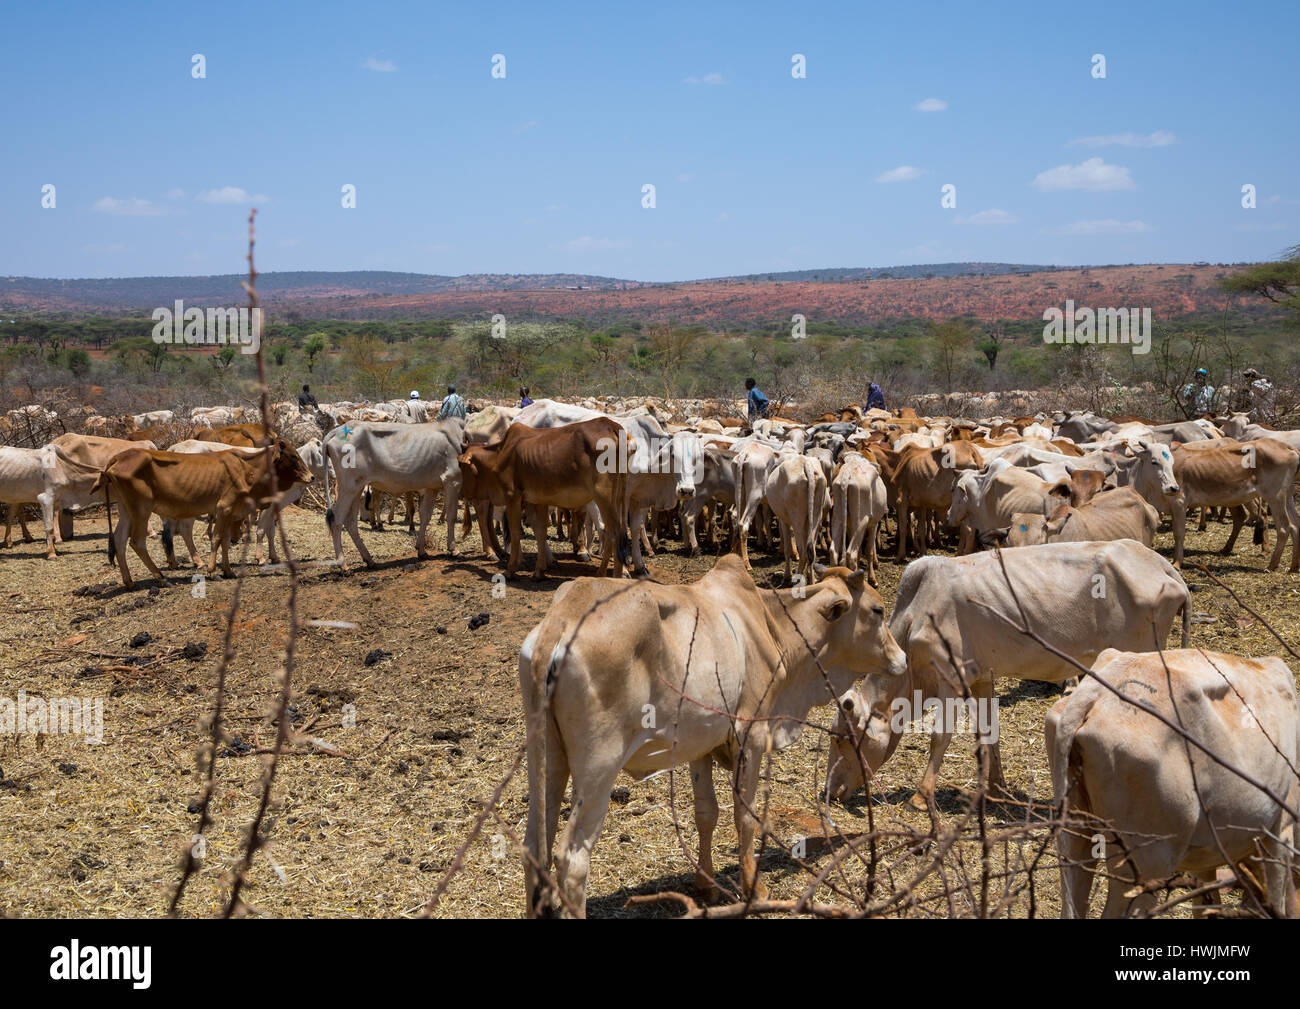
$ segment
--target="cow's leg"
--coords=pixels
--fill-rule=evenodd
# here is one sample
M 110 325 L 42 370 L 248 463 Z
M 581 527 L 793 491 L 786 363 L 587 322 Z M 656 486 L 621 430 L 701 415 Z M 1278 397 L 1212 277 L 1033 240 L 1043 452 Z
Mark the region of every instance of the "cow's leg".
M 456 557 L 456 519 L 458 512 L 462 482 L 458 462 L 451 471 L 443 474 L 442 486 L 444 501 L 444 509 L 447 513 L 447 552 L 449 557 Z M 421 492 L 421 516 L 425 515 L 423 501 L 426 497 L 431 501 L 435 498 L 435 494 L 427 488 Z
M 121 504 L 118 510 L 118 524 L 113 530 L 113 535 L 115 554 L 124 586 L 127 590 L 133 588 L 133 581 L 130 574 L 126 557 L 126 548 L 132 532 L 132 520 L 130 510 Z
M 3 546 L 7 548 L 12 546 L 12 526 L 15 509 L 20 507 L 13 503 L 8 503 L 5 510 L 6 520 L 5 534 L 3 541 Z
M 1237 539 L 1245 521 L 1246 514 L 1245 509 L 1238 505 L 1231 507 L 1230 512 L 1232 523 L 1232 528 L 1228 539 L 1221 551 L 1224 556 L 1231 555 Z
M 767 898 L 767 889 L 758 878 L 757 862 L 754 849 L 754 841 L 758 826 L 757 810 L 755 806 L 763 750 L 751 745 L 743 749 L 738 760 L 734 778 L 734 813 L 738 842 L 741 890 L 746 899 L 763 900 Z
M 699 556 L 701 552 L 696 529 L 697 522 L 702 509 L 702 505 L 697 505 L 695 501 L 685 503 L 682 509 L 682 520 L 683 542 L 690 557 Z
M 936 719 L 931 736 L 929 758 L 918 789 L 909 801 L 913 807 L 922 810 L 928 810 L 933 806 L 938 772 L 952 737 L 951 726 L 947 726 L 942 707 L 936 714 Z
M 558 851 L 559 884 L 579 917 L 586 917 L 586 884 L 589 871 L 591 852 L 598 837 L 608 810 L 610 792 L 621 769 L 622 740 L 614 740 L 615 746 L 605 746 L 606 753 L 596 748 L 589 752 L 585 768 L 573 768 L 573 790 L 571 815 Z
M 520 558 L 522 534 L 522 517 L 523 505 L 520 497 L 516 496 L 509 501 L 507 508 L 507 519 L 510 536 L 510 551 L 507 563 L 506 578 L 513 577 L 518 569 Z
M 719 900 L 719 889 L 716 882 L 712 857 L 712 840 L 719 814 L 719 809 L 713 782 L 713 757 L 708 756 L 690 763 L 694 801 L 694 812 L 699 840 L 698 864 L 694 880 L 694 888 L 701 899 L 711 903 Z
M 47 559 L 54 559 L 56 555 L 54 543 L 58 535 L 57 510 L 51 493 L 43 491 L 38 497 L 38 502 L 41 506 L 47 549 Z
M 154 562 L 147 551 L 147 527 L 149 510 L 136 510 L 129 523 L 131 546 L 157 580 L 163 585 L 168 586 L 172 584 Z M 125 570 L 125 544 L 119 544 L 117 555 L 121 565 Z M 128 509 L 123 506 L 118 512 L 123 513 Z M 128 582 L 127 587 L 131 587 Z
M 343 512 L 343 524 L 362 557 L 364 563 L 368 566 L 373 566 L 374 561 L 371 555 L 360 536 L 358 525 L 360 498 L 359 493 L 354 491 L 347 510 Z M 342 561 L 341 542 L 338 551 L 338 561 Z M 340 494 L 340 503 L 343 498 Z
M 1288 537 L 1292 544 L 1292 562 L 1288 572 L 1296 572 L 1300 564 L 1300 518 L 1292 491 L 1292 481 L 1288 478 L 1280 493 L 1268 504 L 1275 522 L 1277 539 L 1274 551 L 1269 562 L 1269 570 L 1278 570 Z
M 1092 855 L 1094 844 L 1093 838 L 1078 825 L 1064 828 L 1057 834 L 1057 844 L 1061 885 L 1061 919 L 1087 918 L 1090 895 L 1094 881 L 1096 860 Z M 1071 806 L 1071 812 L 1077 811 Z
M 534 574 L 534 580 L 543 580 L 546 576 L 546 572 L 550 559 L 548 545 L 548 508 L 538 505 L 532 509 L 532 525 L 537 545 L 536 560 Z
M 25 522 L 25 517 L 22 510 L 23 505 L 12 506 L 17 509 L 17 513 L 23 542 L 31 542 L 33 538 L 31 535 Z
M 631 524 L 631 529 L 633 568 L 634 573 L 640 575 L 648 573 L 646 567 L 642 550 L 642 540 L 644 536 L 644 528 L 649 512 L 649 508 L 645 506 L 638 506 L 632 511 Z
M 570 535 L 574 558 L 579 561 L 586 562 L 591 561 L 591 536 L 595 523 L 589 520 L 587 509 L 583 508 L 572 512 L 570 520 Z
M 996 740 L 992 742 L 980 744 L 984 750 L 988 768 L 988 787 L 992 795 L 1010 796 L 1003 773 L 999 746 Z M 996 709 L 993 708 L 994 684 L 991 678 L 977 680 L 970 688 L 971 694 L 979 705 L 988 713 L 987 722 L 977 714 L 973 719 L 972 731 L 978 733 L 980 724 L 987 724 L 991 727 L 996 725 Z
M 417 555 L 420 559 L 427 559 L 427 527 L 431 519 L 436 502 L 433 494 L 425 494 L 421 501 L 419 512 L 419 524 L 414 536 Z M 457 515 L 456 510 L 447 510 L 449 536 L 454 535 Z
M 1171 521 L 1175 541 L 1174 548 L 1174 557 L 1173 564 L 1175 568 L 1181 568 L 1183 559 L 1186 527 L 1187 512 L 1185 506 L 1174 504 L 1171 508 Z
M 549 872 L 552 866 L 556 835 L 566 787 L 570 776 L 567 756 L 557 733 L 548 730 L 546 734 L 545 781 L 537 781 L 535 777 L 539 770 L 529 761 L 530 795 L 540 790 L 545 789 L 546 824 L 540 823 L 540 812 L 535 803 L 530 802 L 526 824 L 524 846 L 526 851 L 535 852 L 542 869 Z M 526 898 L 531 904 L 535 899 L 539 880 L 536 868 L 525 858 Z M 529 911 L 533 917 L 538 909 L 545 915 L 550 909 L 549 903 L 542 908 Z
M 909 507 L 905 498 L 900 498 L 898 505 L 898 546 L 896 556 L 896 560 L 900 562 L 904 561 L 906 557 L 907 541 L 910 524 Z
M 182 520 L 179 524 L 179 528 L 192 560 L 196 568 L 202 567 L 202 563 L 193 539 L 194 519 Z M 177 567 L 174 551 L 169 559 L 169 567 Z
M 869 584 L 873 587 L 877 586 L 878 557 L 877 544 L 880 520 L 878 519 L 869 523 L 867 531 L 868 577 Z

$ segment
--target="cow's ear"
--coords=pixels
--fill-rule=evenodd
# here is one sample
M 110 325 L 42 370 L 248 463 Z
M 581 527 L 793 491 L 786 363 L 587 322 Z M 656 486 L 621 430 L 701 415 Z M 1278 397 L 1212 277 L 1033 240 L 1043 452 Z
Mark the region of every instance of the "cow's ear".
M 865 572 L 860 569 L 856 569 L 844 580 L 851 591 L 857 593 L 863 589 L 865 582 Z
M 825 592 L 820 594 L 825 598 L 819 603 L 819 611 L 821 615 L 828 623 L 832 623 L 840 619 L 850 608 L 851 600 L 836 593 Z
M 979 534 L 978 540 L 981 545 L 987 547 L 991 547 L 995 545 L 1005 545 L 1009 537 L 1010 526 L 996 529 L 987 530 Z
M 814 572 L 818 579 L 822 579 L 824 576 L 827 569 L 826 566 L 815 562 L 812 567 Z

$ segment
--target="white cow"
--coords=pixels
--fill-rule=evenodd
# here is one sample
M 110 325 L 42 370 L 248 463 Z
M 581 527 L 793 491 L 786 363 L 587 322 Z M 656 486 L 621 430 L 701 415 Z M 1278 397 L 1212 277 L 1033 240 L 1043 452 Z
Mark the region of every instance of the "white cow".
M 1063 918 L 1086 917 L 1097 864 L 1103 861 L 1109 887 L 1103 917 L 1118 917 L 1151 909 L 1156 897 L 1141 885 L 1185 873 L 1210 883 L 1226 860 L 1247 865 L 1238 878 L 1263 880 L 1267 893 L 1257 895 L 1283 917 L 1292 916 L 1291 855 L 1295 825 L 1290 811 L 1300 807 L 1300 711 L 1293 674 L 1279 657 L 1252 659 L 1198 649 L 1136 654 L 1111 648 L 1100 653 L 1083 685 L 1053 706 L 1045 725 L 1054 796 L 1065 818 L 1080 821 L 1058 833 Z M 1187 735 L 1264 786 L 1264 791 L 1187 742 L 1168 723 L 1181 726 Z M 1097 834 L 1104 838 L 1104 854 L 1098 858 Z
M 335 427 L 325 437 L 327 525 L 333 540 L 336 562 L 343 566 L 342 530 L 346 528 L 367 566 L 374 560 L 359 536 L 357 521 L 363 492 L 367 484 L 379 491 L 396 495 L 422 490 L 419 527 L 416 536 L 417 555 L 426 559 L 426 529 L 435 504 L 435 490 L 444 490 L 448 553 L 454 556 L 457 505 L 462 479 L 458 457 L 465 447 L 464 419 L 455 418 L 418 425 L 358 421 Z M 331 470 L 337 479 L 337 508 L 331 503 L 329 477 Z
M 767 476 L 766 495 L 768 503 L 779 523 L 784 561 L 784 580 L 790 581 L 792 548 L 798 555 L 798 571 L 802 584 L 808 584 L 814 576 L 816 538 L 827 503 L 827 482 L 820 463 L 815 458 L 792 453 L 779 455 L 777 463 Z
M 877 583 L 877 529 L 887 510 L 887 491 L 877 466 L 859 452 L 849 451 L 842 454 L 830 487 L 832 504 L 831 527 L 831 562 L 855 569 L 859 566 L 862 549 L 865 543 L 868 581 L 874 587 Z
M 923 718 L 914 696 L 943 705 L 967 696 L 991 708 L 995 678 L 1010 677 L 1058 683 L 1078 676 L 1078 670 L 1005 622 L 997 613 L 1020 625 L 1020 603 L 1028 613 L 1029 628 L 1060 651 L 1088 667 L 1106 647 L 1120 646 L 1134 652 L 1163 647 L 1176 615 L 1182 611 L 1182 645 L 1187 647 L 1190 630 L 1190 597 L 1185 582 L 1168 561 L 1133 540 L 1056 543 L 948 558 L 930 555 L 910 563 L 902 576 L 890 628 L 895 638 L 908 654 L 908 680 L 866 681 L 854 706 L 860 716 L 884 722 L 869 740 L 868 766 L 875 771 L 892 753 L 910 721 Z M 827 793 L 833 798 L 861 788 L 862 777 L 857 755 L 842 741 L 831 748 Z M 923 808 L 932 802 L 938 771 L 955 727 L 946 721 L 931 736 L 929 760 L 913 804 Z M 987 741 L 991 786 L 1005 788 L 996 738 Z M 1000 560 L 1004 562 L 1015 595 L 1004 577 Z

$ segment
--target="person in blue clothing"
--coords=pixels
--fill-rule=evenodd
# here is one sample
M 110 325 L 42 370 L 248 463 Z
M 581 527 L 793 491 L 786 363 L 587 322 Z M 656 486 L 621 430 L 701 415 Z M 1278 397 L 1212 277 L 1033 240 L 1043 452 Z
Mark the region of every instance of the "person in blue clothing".
M 756 420 L 767 417 L 769 406 L 769 399 L 757 388 L 755 380 L 751 377 L 745 380 L 745 387 L 748 391 L 748 401 L 747 410 L 748 418 L 751 424 Z
M 886 410 L 885 400 L 881 388 L 874 380 L 869 380 L 867 403 L 867 410 L 874 409 Z
M 520 402 L 520 409 L 525 408 L 533 403 L 533 401 L 529 396 L 529 391 L 528 387 L 521 387 L 520 392 L 521 399 Z

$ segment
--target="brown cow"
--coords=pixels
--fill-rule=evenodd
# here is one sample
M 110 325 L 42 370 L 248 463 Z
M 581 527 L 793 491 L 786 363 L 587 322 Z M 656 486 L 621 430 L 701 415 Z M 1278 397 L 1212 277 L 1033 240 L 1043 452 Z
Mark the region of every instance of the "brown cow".
M 309 483 L 312 474 L 293 447 L 280 438 L 272 445 L 256 453 L 220 452 L 198 455 L 132 448 L 115 456 L 96 483 L 94 491 L 104 490 L 106 501 L 115 496 L 119 504 L 119 522 L 114 534 L 116 557 L 125 588 L 133 588 L 125 553 L 127 541 L 161 584 L 171 584 L 150 557 L 145 547 L 148 518 L 153 512 L 172 520 L 192 519 L 210 513 L 213 520 L 212 554 L 208 568 L 209 576 L 215 572 L 218 544 L 221 550 L 223 574 L 233 575 L 228 558 L 230 535 L 251 509 L 267 502 L 271 494 L 271 465 L 280 488 L 287 488 L 295 482 Z
M 264 443 L 266 436 L 266 428 L 261 423 L 238 423 L 212 429 L 199 429 L 194 436 L 195 440 L 218 442 L 241 448 L 254 448 Z
M 900 562 L 906 558 L 909 523 L 912 512 L 916 512 L 919 520 L 918 551 L 924 557 L 927 548 L 929 511 L 946 512 L 951 507 L 953 489 L 958 473 L 968 470 L 979 470 L 983 465 L 981 454 L 972 442 L 949 442 L 935 448 L 909 447 L 899 454 L 896 462 L 887 473 L 887 483 L 897 495 L 897 509 L 899 530 L 897 558 Z
M 612 556 L 615 577 L 622 577 L 624 563 L 631 563 L 628 529 L 628 462 L 636 455 L 636 441 L 615 421 L 602 417 L 574 424 L 536 429 L 520 424 L 511 425 L 504 439 L 496 445 L 474 445 L 461 455 L 462 491 L 466 499 L 475 502 L 486 548 L 492 541 L 486 526 L 491 520 L 491 506 L 506 507 L 511 540 L 506 575 L 511 578 L 519 567 L 524 506 L 534 504 L 532 524 L 538 547 L 534 578 L 544 579 L 547 559 L 546 532 L 548 507 L 579 510 L 594 500 L 604 524 L 599 574 L 603 577 Z

